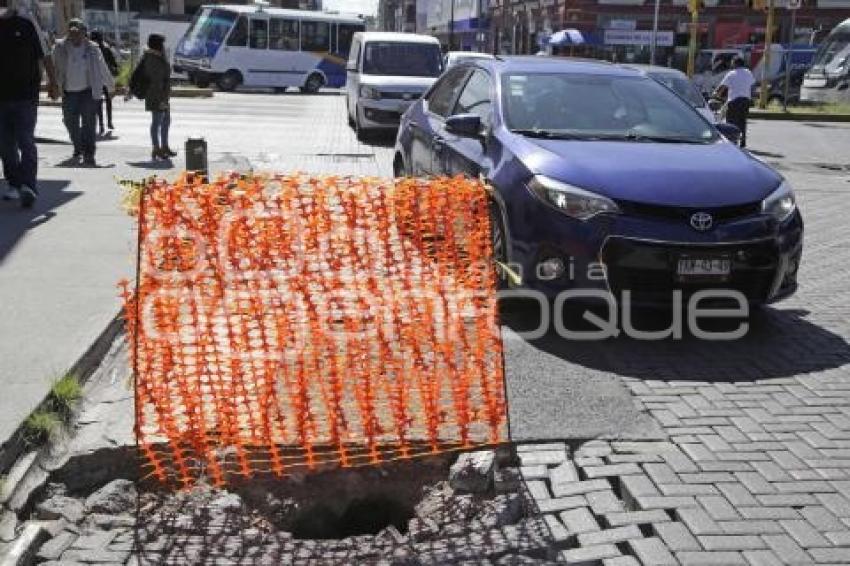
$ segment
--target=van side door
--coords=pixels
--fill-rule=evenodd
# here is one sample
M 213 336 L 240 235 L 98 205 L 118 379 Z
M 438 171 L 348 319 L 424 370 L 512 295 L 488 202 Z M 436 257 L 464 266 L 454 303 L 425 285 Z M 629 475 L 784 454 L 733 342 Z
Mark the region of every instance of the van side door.
M 475 115 L 481 119 L 482 129 L 480 138 L 460 136 L 447 131 L 443 124 L 440 132 L 445 141 L 444 152 L 440 155 L 441 160 L 437 167 L 437 173 L 452 176 L 460 174 L 472 178 L 477 178 L 482 172 L 486 174 L 491 169 L 486 150 L 487 146 L 486 135 L 492 125 L 492 115 L 494 88 L 490 75 L 485 70 L 477 69 L 472 72 L 449 115 Z
M 350 118 L 354 119 L 357 111 L 357 104 L 360 79 L 361 57 L 363 42 L 361 36 L 355 35 L 350 48 L 348 60 L 346 67 L 346 82 L 345 86 L 347 101 L 347 107 Z

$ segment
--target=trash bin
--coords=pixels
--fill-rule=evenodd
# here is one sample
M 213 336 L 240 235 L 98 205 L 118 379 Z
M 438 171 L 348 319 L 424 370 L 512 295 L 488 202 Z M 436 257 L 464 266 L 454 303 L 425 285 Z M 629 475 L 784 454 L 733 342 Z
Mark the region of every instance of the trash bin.
M 186 167 L 187 171 L 196 173 L 204 178 L 208 177 L 207 141 L 203 138 L 188 138 L 185 144 L 185 151 Z

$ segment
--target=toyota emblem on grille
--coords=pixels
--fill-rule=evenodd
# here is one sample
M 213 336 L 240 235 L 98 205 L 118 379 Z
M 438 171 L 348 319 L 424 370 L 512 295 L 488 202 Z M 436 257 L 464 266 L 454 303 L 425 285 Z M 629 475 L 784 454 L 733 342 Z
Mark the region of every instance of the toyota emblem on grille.
M 711 214 L 704 212 L 697 212 L 690 216 L 690 223 L 693 228 L 698 231 L 706 231 L 710 229 L 713 225 L 713 218 Z

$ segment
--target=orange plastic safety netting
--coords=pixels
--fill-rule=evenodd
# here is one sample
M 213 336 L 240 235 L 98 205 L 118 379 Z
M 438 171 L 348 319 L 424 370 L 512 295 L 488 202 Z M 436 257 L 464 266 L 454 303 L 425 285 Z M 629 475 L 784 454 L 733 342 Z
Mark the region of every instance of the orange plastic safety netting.
M 191 485 L 202 473 L 221 485 L 235 478 L 270 473 L 280 475 L 331 465 L 351 466 L 505 441 L 506 417 L 502 349 L 499 329 L 486 188 L 477 181 L 454 179 L 384 181 L 370 178 L 230 175 L 209 183 L 187 176 L 173 184 L 153 180 L 142 188 L 136 209 L 139 219 L 139 275 L 135 290 L 125 283 L 123 294 L 136 383 L 136 434 L 151 478 Z

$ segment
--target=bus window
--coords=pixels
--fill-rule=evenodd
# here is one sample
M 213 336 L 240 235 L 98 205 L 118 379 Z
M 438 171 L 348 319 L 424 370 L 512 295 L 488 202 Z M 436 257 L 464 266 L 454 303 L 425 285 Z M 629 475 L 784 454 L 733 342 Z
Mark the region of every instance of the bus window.
M 234 47 L 247 47 L 248 43 L 248 21 L 246 17 L 240 16 L 227 40 L 227 45 Z
M 354 24 L 341 24 L 338 26 L 337 47 L 337 53 L 346 56 L 349 52 L 354 32 L 363 31 L 364 27 L 362 25 Z
M 176 54 L 185 57 L 214 57 L 237 18 L 237 14 L 224 10 L 205 8 L 196 17 L 189 29 L 177 47 Z
M 295 20 L 274 18 L 270 20 L 269 37 L 269 45 L 271 49 L 290 51 L 299 51 L 299 21 Z
M 306 51 L 325 52 L 329 51 L 329 24 L 325 22 L 302 21 L 302 37 L 301 50 Z
M 253 49 L 267 49 L 268 45 L 268 21 L 261 19 L 252 19 L 251 22 L 250 47 Z

